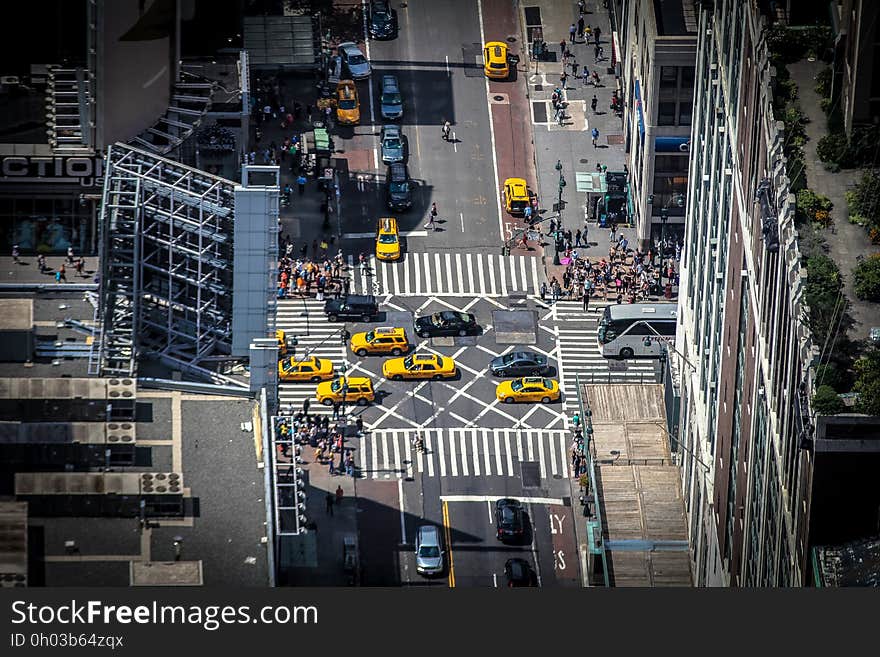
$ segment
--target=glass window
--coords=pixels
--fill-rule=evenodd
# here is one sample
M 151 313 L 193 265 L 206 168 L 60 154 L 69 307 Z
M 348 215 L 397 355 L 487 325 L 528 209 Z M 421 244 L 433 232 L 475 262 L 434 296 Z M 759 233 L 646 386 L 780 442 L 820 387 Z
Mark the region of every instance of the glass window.
M 678 126 L 690 126 L 692 123 L 692 100 L 679 102 L 679 115 Z
M 674 126 L 676 123 L 676 102 L 658 102 L 658 109 L 657 126 Z
M 685 66 L 681 68 L 681 89 L 693 89 L 695 82 L 695 66 Z
M 660 88 L 676 88 L 678 81 L 678 67 L 672 66 L 661 66 L 660 77 Z M 691 68 L 693 72 L 693 67 L 691 67 Z

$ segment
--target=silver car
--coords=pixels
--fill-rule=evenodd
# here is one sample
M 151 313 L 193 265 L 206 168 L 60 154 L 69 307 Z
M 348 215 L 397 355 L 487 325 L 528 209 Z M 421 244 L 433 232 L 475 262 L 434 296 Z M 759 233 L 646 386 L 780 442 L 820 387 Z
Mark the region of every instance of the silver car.
M 424 525 L 418 528 L 416 543 L 416 569 L 418 573 L 425 575 L 434 575 L 442 573 L 444 569 L 444 556 L 445 552 L 442 548 L 438 527 L 431 525 Z
M 396 162 L 402 162 L 405 158 L 405 143 L 399 127 L 395 125 L 383 125 L 381 135 L 381 150 L 383 163 L 388 164 Z
M 402 117 L 403 113 L 403 103 L 398 83 L 396 76 L 390 75 L 383 75 L 382 82 L 380 100 L 382 117 L 386 119 L 398 119 Z
M 362 52 L 354 42 L 346 42 L 338 45 L 337 50 L 343 62 L 348 69 L 353 79 L 360 79 L 369 77 L 371 73 L 371 68 L 368 61 Z

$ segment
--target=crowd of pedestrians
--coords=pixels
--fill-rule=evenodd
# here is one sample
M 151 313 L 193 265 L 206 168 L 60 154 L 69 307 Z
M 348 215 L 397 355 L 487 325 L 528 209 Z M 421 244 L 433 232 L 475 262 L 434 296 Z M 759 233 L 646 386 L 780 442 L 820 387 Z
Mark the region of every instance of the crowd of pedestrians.
M 348 293 L 351 282 L 341 248 L 332 259 L 327 255 L 328 244 L 323 238 L 320 242 L 316 239 L 312 241 L 310 254 L 309 243 L 304 241 L 296 256 L 294 245 L 285 235 L 281 239 L 281 250 L 283 254 L 279 260 L 277 271 L 277 298 L 284 298 L 295 296 L 305 297 L 315 295 L 318 300 L 323 300 L 327 294 L 339 297 Z
M 326 415 L 320 416 L 301 411 L 292 415 L 288 409 L 288 414 L 278 418 L 276 430 L 282 441 L 290 440 L 303 448 L 309 447 L 313 449 L 313 463 L 327 467 L 330 475 L 344 474 L 352 477 L 356 477 L 353 449 L 345 446 L 344 427 Z M 278 452 L 276 456 L 279 463 L 293 462 L 292 446 L 288 443 L 277 445 Z

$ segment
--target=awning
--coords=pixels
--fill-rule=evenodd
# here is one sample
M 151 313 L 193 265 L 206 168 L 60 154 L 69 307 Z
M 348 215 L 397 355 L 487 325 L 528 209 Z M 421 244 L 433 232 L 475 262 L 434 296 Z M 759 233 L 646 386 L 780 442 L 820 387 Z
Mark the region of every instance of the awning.
M 637 118 L 640 135 L 644 138 L 645 131 L 642 105 L 640 91 L 640 83 L 636 79 L 634 87 L 635 102 L 637 113 Z

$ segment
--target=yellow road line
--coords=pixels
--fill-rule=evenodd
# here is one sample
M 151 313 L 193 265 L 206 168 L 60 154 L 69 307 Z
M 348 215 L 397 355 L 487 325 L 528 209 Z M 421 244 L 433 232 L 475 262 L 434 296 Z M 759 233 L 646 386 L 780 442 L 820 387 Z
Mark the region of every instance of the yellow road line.
M 443 501 L 442 506 L 442 513 L 445 538 L 449 560 L 448 586 L 451 588 L 455 588 L 454 562 L 451 538 L 451 531 L 449 517 L 448 505 L 446 501 Z

